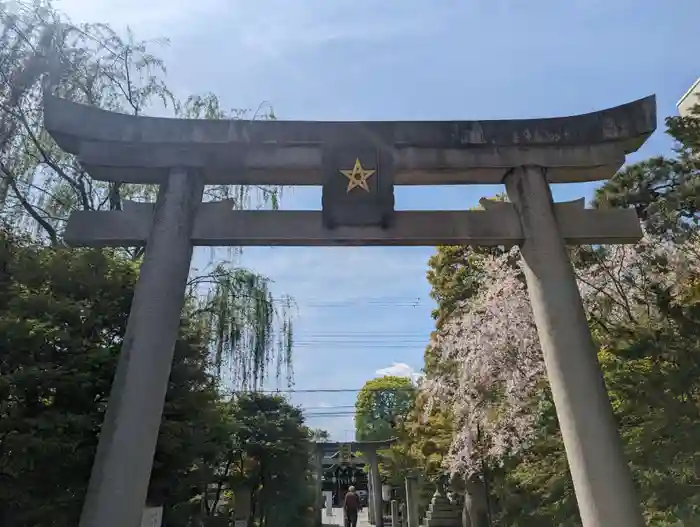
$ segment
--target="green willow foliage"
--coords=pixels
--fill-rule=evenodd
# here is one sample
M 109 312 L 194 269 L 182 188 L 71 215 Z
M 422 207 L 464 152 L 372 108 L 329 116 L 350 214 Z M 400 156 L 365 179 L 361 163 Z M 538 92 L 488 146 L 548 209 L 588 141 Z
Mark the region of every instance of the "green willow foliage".
M 15 231 L 28 233 L 36 241 L 60 245 L 63 228 L 70 213 L 77 210 L 121 210 L 124 200 L 154 201 L 157 191 L 157 186 L 93 181 L 73 156 L 60 150 L 43 128 L 42 90 L 49 86 L 58 95 L 70 100 L 125 114 L 141 115 L 154 108 L 165 107 L 178 117 L 210 119 L 275 119 L 270 105 L 262 105 L 255 111 L 222 108 L 215 94 L 191 95 L 181 102 L 174 96 L 164 81 L 167 66 L 151 50 L 166 41 L 140 41 L 129 30 L 121 34 L 104 24 L 76 24 L 55 9 L 49 0 L 0 1 L 0 175 L 0 218 L 9 223 Z M 257 388 L 273 370 L 277 380 L 292 384 L 292 300 L 285 297 L 273 299 L 266 278 L 226 261 L 193 278 L 190 289 L 194 299 L 188 303 L 191 313 L 201 313 L 200 321 L 206 326 L 216 369 L 235 387 Z M 233 186 L 207 186 L 204 200 L 227 200 L 233 208 L 278 207 L 281 191 L 279 187 Z M 126 252 L 135 262 L 142 256 L 143 248 L 133 248 Z
M 246 389 L 257 389 L 268 376 L 268 369 L 274 359 L 275 375 L 279 382 L 284 374 L 287 385 L 292 384 L 292 353 L 293 333 L 290 319 L 293 301 L 290 297 L 274 298 L 269 288 L 269 280 L 243 269 L 229 269 L 219 263 L 209 275 L 197 277 L 190 282 L 191 294 L 195 295 L 198 287 L 206 283 L 209 287 L 196 303 L 192 312 L 201 318 L 208 329 L 214 352 L 214 361 L 218 374 L 227 376 L 233 385 Z M 276 357 L 271 353 L 276 350 Z

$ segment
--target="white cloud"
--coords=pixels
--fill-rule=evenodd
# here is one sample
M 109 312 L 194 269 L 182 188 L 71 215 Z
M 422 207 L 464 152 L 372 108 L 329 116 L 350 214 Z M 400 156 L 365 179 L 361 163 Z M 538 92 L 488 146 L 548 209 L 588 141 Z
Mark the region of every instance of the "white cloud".
M 398 363 L 394 362 L 391 366 L 379 369 L 375 372 L 377 377 L 390 376 L 403 377 L 407 377 L 415 380 L 420 377 L 420 373 L 416 372 L 414 368 L 405 363 Z

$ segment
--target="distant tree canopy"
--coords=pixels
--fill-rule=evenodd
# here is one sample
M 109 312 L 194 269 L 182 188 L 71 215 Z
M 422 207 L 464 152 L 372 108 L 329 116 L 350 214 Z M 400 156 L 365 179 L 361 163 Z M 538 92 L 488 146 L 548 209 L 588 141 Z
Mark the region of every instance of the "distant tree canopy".
M 292 527 L 308 525 L 313 518 L 314 490 L 309 461 L 312 455 L 311 430 L 306 426 L 300 409 L 292 406 L 282 397 L 252 393 L 240 395 L 222 406 L 228 433 L 229 448 L 219 450 L 217 462 L 211 475 L 216 481 L 214 492 L 209 494 L 208 499 L 220 499 L 226 492 L 216 492 L 222 489 L 229 490 L 235 497 L 247 491 L 250 508 L 248 526 L 277 526 Z
M 387 376 L 367 381 L 358 395 L 355 407 L 356 441 L 379 441 L 389 439 L 395 435 L 397 426 L 407 416 L 413 405 L 416 389 L 410 378 L 404 377 Z
M 325 430 L 316 428 L 311 430 L 311 437 L 314 442 L 325 442 L 330 441 L 330 433 Z

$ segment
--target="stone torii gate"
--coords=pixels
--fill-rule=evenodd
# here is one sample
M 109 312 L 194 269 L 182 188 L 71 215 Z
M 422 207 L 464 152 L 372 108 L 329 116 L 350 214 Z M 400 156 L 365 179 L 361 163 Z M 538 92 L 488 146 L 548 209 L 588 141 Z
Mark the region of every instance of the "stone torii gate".
M 638 149 L 656 128 L 656 105 L 654 96 L 625 105 L 585 115 L 550 119 L 431 122 L 339 122 L 188 120 L 126 116 L 45 95 L 45 126 L 61 148 L 75 155 L 95 180 L 160 184 L 156 204 L 127 204 L 123 211 L 77 212 L 70 217 L 64 239 L 70 244 L 90 246 L 146 246 L 145 253 L 80 523 L 80 527 L 137 527 L 147 492 L 193 245 L 223 246 L 442 245 L 520 245 L 528 288 L 583 523 L 587 527 L 638 527 L 643 522 L 565 244 L 635 243 L 642 235 L 634 210 L 585 210 L 583 200 L 554 205 L 548 184 L 605 180 L 623 165 L 626 155 Z M 230 202 L 201 203 L 204 184 L 323 185 L 323 211 L 236 211 Z M 394 211 L 393 185 L 490 184 L 505 183 L 511 203 L 491 204 L 483 211 Z
M 383 527 L 382 487 L 379 470 L 379 458 L 378 451 L 387 449 L 397 440 L 394 438 L 384 441 L 336 442 L 316 442 L 315 462 L 316 506 L 316 521 L 319 527 L 322 523 L 322 510 L 323 504 L 321 496 L 322 490 L 323 459 L 326 451 L 330 449 L 336 449 L 340 450 L 342 445 L 349 446 L 351 452 L 362 452 L 365 460 L 369 467 L 369 500 L 370 522 L 378 527 Z

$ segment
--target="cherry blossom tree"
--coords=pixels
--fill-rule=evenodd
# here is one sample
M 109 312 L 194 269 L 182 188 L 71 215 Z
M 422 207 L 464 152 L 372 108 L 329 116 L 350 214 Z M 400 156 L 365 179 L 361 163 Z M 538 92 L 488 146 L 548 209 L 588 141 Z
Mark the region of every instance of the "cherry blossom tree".
M 497 460 L 514 453 L 527 445 L 539 415 L 538 409 L 546 383 L 544 365 L 526 287 L 519 264 L 519 250 L 515 248 L 501 256 L 486 255 L 481 262 L 483 281 L 477 293 L 460 304 L 433 335 L 430 352 L 438 359 L 422 386 L 428 397 L 428 408 L 435 406 L 449 410 L 455 418 L 455 434 L 448 458 L 449 469 L 454 472 L 468 473 L 477 469 L 482 455 Z M 638 244 L 631 246 L 582 247 L 572 251 L 582 298 L 592 327 L 599 343 L 603 345 L 612 328 L 619 328 L 632 324 L 636 327 L 647 321 L 657 320 L 666 314 L 659 307 L 659 294 L 673 297 L 679 286 L 700 273 L 698 255 L 700 247 L 695 239 L 679 245 L 656 236 L 646 235 Z
M 573 247 L 570 252 L 590 328 L 599 351 L 598 357 L 624 445 L 637 484 L 647 524 L 665 526 L 692 523 L 700 512 L 696 489 L 700 482 L 697 471 L 697 442 L 700 436 L 700 299 L 699 180 L 700 110 L 693 117 L 667 118 L 668 132 L 679 144 L 674 158 L 656 158 L 624 168 L 595 192 L 593 207 L 634 207 L 646 232 L 637 245 Z M 486 498 L 486 515 L 500 525 L 580 524 L 571 479 L 540 352 L 526 288 L 519 269 L 517 249 L 502 257 L 499 252 L 467 247 L 440 247 L 429 263 L 428 279 L 438 306 L 433 314 L 437 326 L 425 355 L 424 381 L 416 408 L 429 426 L 432 414 L 446 417 L 452 425 L 440 448 L 443 469 L 452 472 L 454 485 L 474 498 Z M 427 445 L 435 435 L 430 426 L 416 427 L 419 441 Z M 491 510 L 487 497 L 496 498 Z
M 427 377 L 423 388 L 428 395 L 429 406 L 436 405 L 448 409 L 455 418 L 455 433 L 447 460 L 450 471 L 468 474 L 478 470 L 481 456 L 497 459 L 515 452 L 526 442 L 537 419 L 536 395 L 543 379 L 544 365 L 525 285 L 519 266 L 513 263 L 520 259 L 517 247 L 502 256 L 486 256 L 484 260 L 484 281 L 478 293 L 471 299 L 462 303 L 434 335 L 432 345 L 433 351 L 439 354 L 441 367 L 433 374 Z

